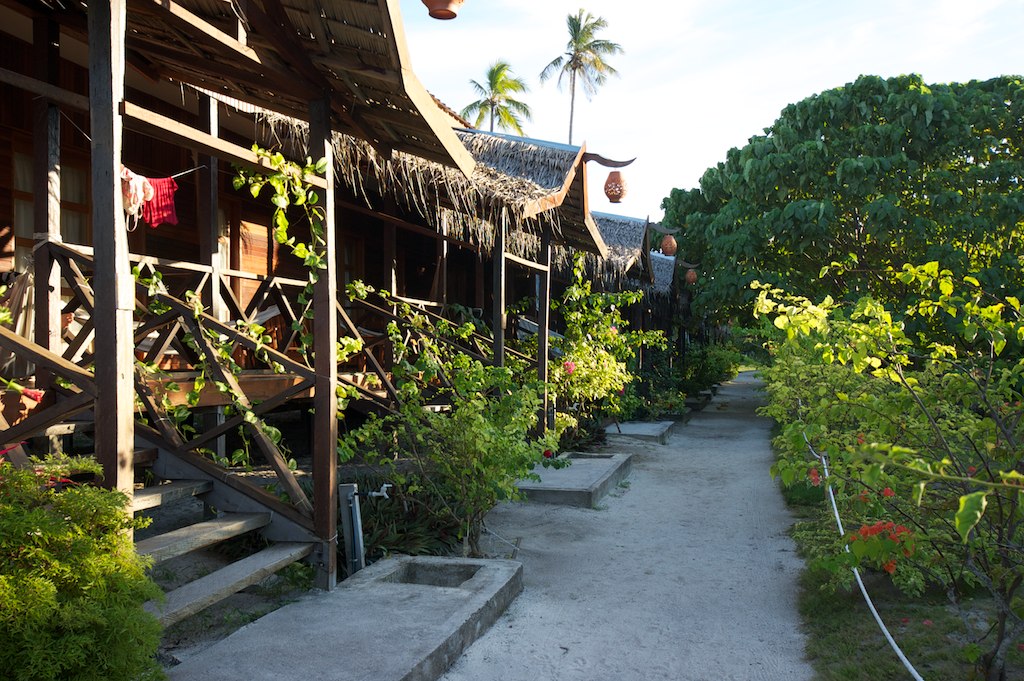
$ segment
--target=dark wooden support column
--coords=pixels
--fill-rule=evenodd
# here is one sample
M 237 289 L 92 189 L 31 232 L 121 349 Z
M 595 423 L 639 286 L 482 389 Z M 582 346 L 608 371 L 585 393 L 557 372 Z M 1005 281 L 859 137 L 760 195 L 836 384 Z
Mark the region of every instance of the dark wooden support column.
M 43 98 L 34 99 L 33 112 L 34 129 L 33 158 L 34 239 L 37 244 L 42 240 L 57 241 L 61 240 L 60 223 L 61 181 L 60 172 L 60 112 L 58 105 Z M 47 248 L 37 248 L 33 255 L 35 290 L 34 313 L 35 342 L 53 353 L 61 354 L 60 275 Z M 55 86 L 59 83 L 59 53 L 60 29 L 57 23 L 37 16 L 33 23 L 33 55 L 38 79 Z M 36 365 L 36 386 L 41 389 L 49 389 L 53 374 Z M 51 449 L 58 443 L 50 442 Z
M 95 416 L 95 440 L 97 456 L 104 468 L 104 485 L 133 494 L 134 397 L 132 320 L 134 309 L 134 284 L 128 257 L 128 246 L 119 180 L 122 147 L 121 102 L 124 93 L 126 0 L 92 3 L 88 11 L 90 125 L 91 129 L 92 221 L 95 267 L 94 287 L 96 324 L 105 330 L 95 338 L 95 373 L 97 388 Z
M 484 258 L 482 249 L 478 249 L 474 263 L 474 288 L 475 292 L 474 301 L 474 306 L 482 310 L 485 305 L 485 278 L 483 256 Z
M 543 231 L 539 256 L 539 263 L 547 268 L 537 273 L 538 337 L 538 345 L 537 366 L 539 380 L 546 383 L 548 378 L 549 338 L 551 286 L 551 263 L 552 259 L 551 232 L 550 226 Z M 551 397 L 545 387 L 539 426 L 540 431 L 553 426 L 549 421 L 549 413 L 553 418 L 553 405 L 549 401 Z
M 314 316 L 314 366 L 315 374 L 313 452 L 314 507 L 314 529 L 321 542 L 317 566 L 316 584 L 319 588 L 330 590 L 336 586 L 339 500 L 337 485 L 337 361 L 335 352 L 338 336 L 337 313 L 337 265 L 335 225 L 334 165 L 329 101 L 325 99 L 310 103 L 310 155 L 314 160 L 324 157 L 327 161 L 327 189 L 323 190 L 320 204 L 324 211 L 323 237 L 324 267 L 319 270 L 313 293 Z
M 503 366 L 504 362 L 506 318 L 506 272 L 507 268 L 505 255 L 506 245 L 506 234 L 507 228 L 503 220 L 496 228 L 493 252 L 493 290 L 492 294 L 493 308 L 493 338 L 494 361 L 496 365 Z
M 204 304 L 209 308 L 211 316 L 222 322 L 228 322 L 228 310 L 221 291 L 223 271 L 227 263 L 227 253 L 230 238 L 219 216 L 218 158 L 208 153 L 199 153 L 197 157 L 198 165 L 206 167 L 198 170 L 197 185 L 197 208 L 199 227 L 200 255 L 203 264 L 211 267 L 211 282 L 205 293 Z M 207 95 L 199 95 L 199 108 L 200 128 L 216 139 L 219 135 L 218 101 Z M 201 415 L 203 431 L 218 427 L 225 421 L 224 408 L 217 407 Z M 218 456 L 226 457 L 226 438 L 220 437 L 210 444 Z

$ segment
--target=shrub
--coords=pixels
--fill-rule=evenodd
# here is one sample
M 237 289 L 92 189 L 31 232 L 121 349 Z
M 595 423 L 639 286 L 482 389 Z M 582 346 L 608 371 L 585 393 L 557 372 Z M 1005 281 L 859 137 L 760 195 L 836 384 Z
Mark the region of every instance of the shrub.
M 0 666 L 6 678 L 21 681 L 131 681 L 164 678 L 154 656 L 160 637 L 160 624 L 141 607 L 145 601 L 161 596 L 160 589 L 146 576 L 146 562 L 136 554 L 130 531 L 136 525 L 126 512 L 123 493 L 69 482 L 66 470 L 41 467 L 36 470 L 18 470 L 8 463 L 0 463 Z

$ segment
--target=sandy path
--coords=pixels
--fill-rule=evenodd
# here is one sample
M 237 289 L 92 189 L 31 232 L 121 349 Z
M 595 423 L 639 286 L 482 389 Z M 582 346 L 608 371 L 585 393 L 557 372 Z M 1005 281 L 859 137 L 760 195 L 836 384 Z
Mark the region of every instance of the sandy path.
M 501 505 L 487 517 L 489 529 L 507 539 L 523 538 L 518 557 L 524 564 L 525 589 L 502 618 L 441 678 L 446 681 L 506 681 L 701 680 L 810 679 L 813 672 L 802 656 L 804 641 L 795 607 L 796 579 L 802 565 L 786 532 L 792 521 L 768 472 L 772 457 L 769 445 L 770 422 L 755 415 L 759 383 L 748 374 L 723 387 L 709 407 L 675 430 L 668 445 L 648 445 L 615 436 L 608 449 L 636 452 L 629 482 L 604 499 L 598 511 L 537 504 Z

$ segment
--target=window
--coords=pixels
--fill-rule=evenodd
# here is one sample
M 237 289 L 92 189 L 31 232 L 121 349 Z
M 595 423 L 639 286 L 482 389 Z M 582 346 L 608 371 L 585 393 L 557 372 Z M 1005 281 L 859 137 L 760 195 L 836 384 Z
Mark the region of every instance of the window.
M 87 165 L 61 162 L 61 236 L 67 243 L 88 244 L 91 240 L 91 232 L 89 228 L 90 209 L 89 202 L 89 174 Z M 32 189 L 33 160 L 30 154 L 16 151 L 13 156 L 13 202 L 15 242 L 15 269 L 22 272 L 30 266 L 35 229 L 33 212 L 34 200 Z

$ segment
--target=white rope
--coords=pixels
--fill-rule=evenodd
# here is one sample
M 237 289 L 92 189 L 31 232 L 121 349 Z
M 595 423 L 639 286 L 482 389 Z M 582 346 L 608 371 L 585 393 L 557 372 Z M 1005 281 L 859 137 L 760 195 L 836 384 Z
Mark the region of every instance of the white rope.
M 863 582 L 858 567 L 851 568 L 863 597 L 875 620 L 892 649 L 915 681 L 924 681 L 922 676 L 914 668 L 892 636 L 881 618 Z M 811 454 L 822 464 L 827 493 L 840 536 L 845 536 L 845 531 L 838 510 L 833 489 L 828 482 L 830 475 L 827 456 L 816 452 L 807 437 L 806 433 L 802 433 L 804 439 Z M 850 553 L 849 544 L 844 544 L 845 552 Z

